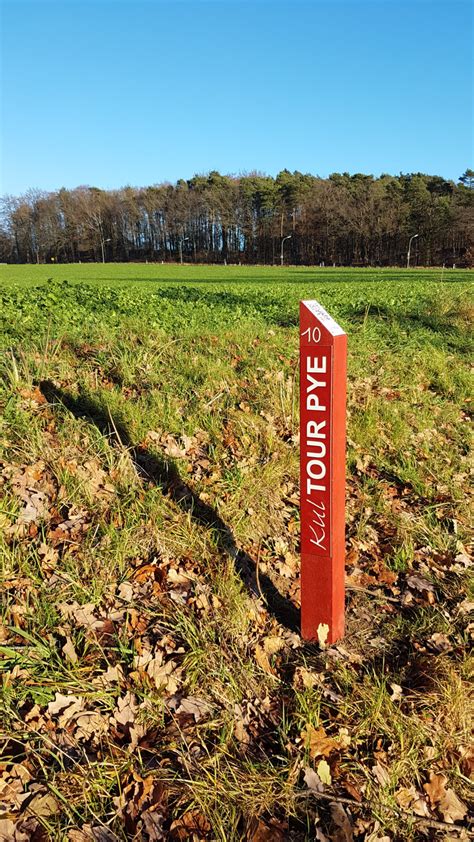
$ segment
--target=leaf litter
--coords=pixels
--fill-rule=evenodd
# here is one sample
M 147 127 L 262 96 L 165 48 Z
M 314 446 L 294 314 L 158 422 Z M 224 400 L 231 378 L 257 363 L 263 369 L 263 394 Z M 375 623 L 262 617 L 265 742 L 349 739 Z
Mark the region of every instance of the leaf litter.
M 219 822 L 235 820 L 216 818 L 230 790 L 237 819 L 235 838 L 252 840 L 305 839 L 308 824 L 317 840 L 392 840 L 444 838 L 450 824 L 457 839 L 468 833 L 469 803 L 465 783 L 473 774 L 472 752 L 453 687 L 462 687 L 454 671 L 462 659 L 472 606 L 461 584 L 472 563 L 467 548 L 456 536 L 447 547 L 433 547 L 426 533 L 413 540 L 409 529 L 428 504 L 409 482 L 397 482 L 354 441 L 355 469 L 348 481 L 348 634 L 342 643 L 328 648 L 326 629 L 320 629 L 319 645 L 305 646 L 296 632 L 275 618 L 262 576 L 269 578 L 285 600 L 298 607 L 298 489 L 293 462 L 263 507 L 268 522 L 261 527 L 258 496 L 244 503 L 248 517 L 262 533 L 257 541 L 242 535 L 239 547 L 259 566 L 245 575 L 254 588 L 231 606 L 225 588 L 215 588 L 208 565 L 226 566 L 225 554 L 214 535 L 209 545 L 188 507 L 183 512 L 162 483 L 162 501 L 154 516 L 164 523 L 158 533 L 146 509 L 156 492 L 153 480 L 143 472 L 133 487 L 142 526 L 127 527 L 133 537 L 118 570 L 112 564 L 116 534 L 126 522 L 126 514 L 117 510 L 116 499 L 131 492 L 122 472 L 124 453 L 111 442 L 107 459 L 91 454 L 90 442 L 60 440 L 57 414 L 37 387 L 17 391 L 21 412 L 41 417 L 44 448 L 29 461 L 10 450 L 1 465 L 6 552 L 30 559 L 24 569 L 12 564 L 4 581 L 4 613 L 0 631 L 5 689 L 16 694 L 15 712 L 6 709 L 0 784 L 0 839 L 44 839 L 48 826 L 74 842 L 111 842 L 116 839 L 215 839 Z M 236 386 L 236 408 L 223 419 L 221 453 L 209 432 L 195 427 L 193 435 L 157 429 L 145 432 L 139 447 L 173 465 L 202 503 L 232 513 L 231 480 L 290 457 L 296 440 L 289 418 L 253 409 L 256 385 L 243 378 Z M 351 413 L 377 389 L 373 379 L 352 385 Z M 84 787 L 101 763 L 110 776 L 103 785 L 98 778 L 90 806 L 84 810 Z M 390 556 L 405 529 L 411 548 L 400 562 Z M 408 746 L 399 744 L 390 718 L 409 735 Z M 100 586 L 72 575 L 75 568 L 100 578 Z M 369 498 L 367 484 L 376 480 L 378 499 Z M 239 775 L 248 776 L 248 787 L 235 788 Z M 161 537 L 167 533 L 186 536 L 167 543 Z M 278 380 L 290 395 L 292 378 Z M 451 708 L 437 708 L 450 693 Z M 45 604 L 56 619 L 43 617 Z

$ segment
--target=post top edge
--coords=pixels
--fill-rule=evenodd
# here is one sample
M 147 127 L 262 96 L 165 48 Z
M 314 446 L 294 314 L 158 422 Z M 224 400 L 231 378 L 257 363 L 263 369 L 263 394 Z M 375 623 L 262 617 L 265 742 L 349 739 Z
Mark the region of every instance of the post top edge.
M 314 315 L 333 336 L 345 335 L 345 331 L 340 326 L 318 301 L 314 300 L 302 300 L 302 304 Z

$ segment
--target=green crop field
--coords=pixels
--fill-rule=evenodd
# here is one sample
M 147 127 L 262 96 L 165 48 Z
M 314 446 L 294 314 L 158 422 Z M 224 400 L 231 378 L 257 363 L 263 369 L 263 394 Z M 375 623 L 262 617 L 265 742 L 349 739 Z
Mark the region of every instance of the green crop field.
M 128 285 L 132 283 L 181 282 L 223 282 L 282 283 L 333 281 L 339 282 L 384 281 L 390 283 L 396 281 L 415 282 L 423 281 L 435 283 L 442 281 L 472 282 L 474 271 L 470 270 L 438 268 L 428 269 L 403 269 L 292 267 L 258 266 L 215 265 L 126 263 L 118 264 L 77 263 L 57 265 L 36 265 L 32 264 L 0 266 L 0 275 L 3 285 L 19 284 L 24 285 L 36 284 L 50 279 L 57 280 L 67 279 L 72 282 Z
M 117 840 L 353 840 L 406 842 L 469 838 L 469 791 L 472 769 L 469 641 L 472 636 L 469 541 L 472 534 L 468 496 L 471 440 L 473 273 L 466 271 L 87 264 L 0 267 L 1 417 L 0 433 L 2 610 L 0 625 L 2 740 L 0 838 L 110 842 Z M 317 298 L 348 332 L 347 577 L 347 633 L 344 641 L 325 649 L 303 643 L 298 633 L 298 300 Z

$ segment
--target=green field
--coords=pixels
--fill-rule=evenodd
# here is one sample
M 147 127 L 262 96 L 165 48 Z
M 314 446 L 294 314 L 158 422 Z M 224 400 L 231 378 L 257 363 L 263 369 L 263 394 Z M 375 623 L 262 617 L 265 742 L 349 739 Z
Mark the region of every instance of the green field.
M 222 282 L 287 283 L 330 281 L 338 282 L 375 281 L 402 282 L 425 281 L 435 283 L 441 281 L 462 281 L 469 283 L 474 277 L 474 270 L 450 269 L 435 268 L 431 269 L 399 269 L 307 267 L 243 266 L 217 266 L 185 264 L 181 265 L 172 263 L 166 264 L 127 263 L 117 264 L 78 263 L 55 265 L 36 265 L 32 264 L 0 266 L 0 277 L 3 285 L 19 284 L 24 285 L 36 284 L 50 279 L 61 280 L 66 278 L 72 282 L 128 285 L 139 282 L 211 282 Z
M 0 267 L 1 423 L 0 427 L 2 614 L 0 625 L 2 740 L 0 832 L 18 838 L 107 842 L 115 840 L 363 840 L 367 842 L 466 839 L 473 754 L 469 747 L 472 706 L 469 696 L 472 591 L 469 586 L 471 524 L 468 491 L 471 440 L 473 272 L 445 270 L 373 270 L 87 264 Z M 298 300 L 316 297 L 348 332 L 347 638 L 325 651 L 302 642 L 298 634 Z

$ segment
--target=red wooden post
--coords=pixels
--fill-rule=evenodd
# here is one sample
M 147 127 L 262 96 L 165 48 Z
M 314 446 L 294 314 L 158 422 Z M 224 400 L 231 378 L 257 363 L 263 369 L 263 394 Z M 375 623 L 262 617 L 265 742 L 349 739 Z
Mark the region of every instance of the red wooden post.
M 311 640 L 321 638 L 332 644 L 344 635 L 345 555 L 345 454 L 346 374 L 347 336 L 321 305 L 314 301 L 301 301 L 300 306 L 300 465 L 301 559 L 301 632 L 304 639 Z

